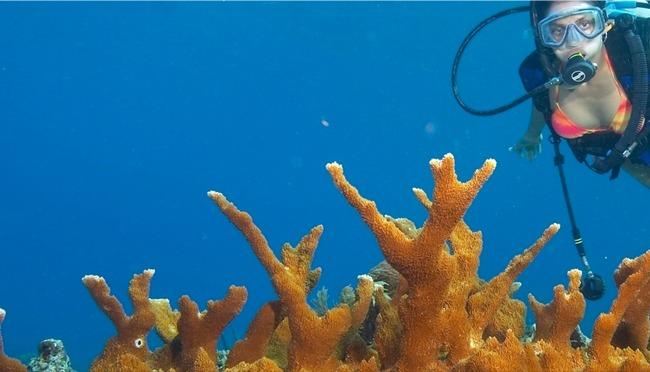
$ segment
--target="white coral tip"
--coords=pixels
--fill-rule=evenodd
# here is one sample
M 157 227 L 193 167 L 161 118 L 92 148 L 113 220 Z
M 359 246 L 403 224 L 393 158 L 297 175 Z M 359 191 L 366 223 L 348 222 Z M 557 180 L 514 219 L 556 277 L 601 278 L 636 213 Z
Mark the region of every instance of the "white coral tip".
M 155 273 L 155 269 L 151 269 L 152 268 L 148 269 L 145 269 L 143 272 L 143 274 L 148 275 L 146 276 L 152 277 Z
M 85 283 L 92 281 L 92 282 L 96 282 L 103 281 L 104 279 L 103 277 L 96 275 L 86 275 L 82 278 L 82 282 Z
M 342 165 L 339 163 L 335 161 L 334 162 L 330 162 L 326 164 L 326 168 L 327 170 L 331 170 L 333 168 L 342 169 Z
M 372 277 L 369 275 L 367 274 L 357 275 L 357 279 L 361 281 L 362 280 L 373 281 Z

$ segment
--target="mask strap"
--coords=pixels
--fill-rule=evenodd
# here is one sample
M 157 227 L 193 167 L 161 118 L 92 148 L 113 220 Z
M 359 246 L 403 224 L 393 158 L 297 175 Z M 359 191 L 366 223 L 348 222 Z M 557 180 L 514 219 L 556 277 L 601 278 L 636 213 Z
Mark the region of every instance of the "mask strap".
M 603 32 L 602 38 L 603 44 L 607 39 L 608 30 L 609 32 L 614 26 L 614 25 L 613 21 L 608 21 Z
M 614 22 L 612 21 L 607 21 L 605 26 L 604 33 L 606 33 L 610 31 L 614 26 Z

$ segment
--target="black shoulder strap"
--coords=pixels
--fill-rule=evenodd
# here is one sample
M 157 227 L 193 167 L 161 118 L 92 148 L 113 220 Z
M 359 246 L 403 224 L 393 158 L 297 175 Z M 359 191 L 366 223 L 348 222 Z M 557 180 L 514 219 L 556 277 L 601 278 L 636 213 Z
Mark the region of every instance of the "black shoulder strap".
M 648 67 L 644 43 L 636 29 L 636 21 L 632 16 L 624 14 L 617 18 L 617 28 L 620 28 L 632 62 L 632 89 L 631 100 L 633 104 L 632 113 L 625 130 L 614 146 L 605 158 L 596 158 L 590 168 L 599 173 L 606 173 L 611 171 L 610 179 L 617 178 L 621 165 L 637 151 L 645 147 L 648 129 L 645 125 L 645 116 L 650 100 L 648 100 Z
M 608 35 L 605 46 L 613 66 L 615 74 L 621 85 L 624 89 L 627 96 L 631 97 L 633 85 L 633 63 L 630 51 L 623 33 L 618 28 L 614 28 Z M 639 36 L 647 55 L 650 50 L 650 18 L 637 17 L 635 21 L 636 32 Z

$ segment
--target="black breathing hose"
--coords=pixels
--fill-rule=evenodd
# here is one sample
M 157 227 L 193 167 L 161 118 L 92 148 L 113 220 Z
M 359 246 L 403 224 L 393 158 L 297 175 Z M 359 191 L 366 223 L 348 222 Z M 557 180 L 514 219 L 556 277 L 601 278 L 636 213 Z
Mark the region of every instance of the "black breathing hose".
M 508 110 L 520 104 L 529 98 L 546 90 L 551 86 L 544 85 L 534 89 L 526 94 L 505 105 L 493 109 L 485 110 L 481 110 L 475 109 L 469 106 L 461 99 L 458 91 L 457 80 L 458 67 L 462 56 L 467 46 L 477 33 L 489 24 L 499 18 L 512 14 L 520 12 L 529 11 L 529 6 L 522 6 L 504 10 L 493 15 L 481 22 L 470 31 L 461 43 L 453 61 L 451 75 L 451 84 L 454 97 L 460 106 L 468 113 L 479 116 L 489 116 L 498 114 Z

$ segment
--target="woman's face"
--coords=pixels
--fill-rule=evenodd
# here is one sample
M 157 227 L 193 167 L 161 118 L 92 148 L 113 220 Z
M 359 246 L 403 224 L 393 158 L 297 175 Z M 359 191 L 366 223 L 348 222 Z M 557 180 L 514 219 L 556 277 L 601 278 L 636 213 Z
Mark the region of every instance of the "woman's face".
M 566 38 L 565 42 L 557 48 L 552 49 L 554 53 L 561 63 L 565 63 L 572 54 L 579 52 L 583 54 L 585 58 L 597 63 L 600 63 L 602 53 L 603 43 L 602 37 L 598 36 L 590 39 L 584 38 L 577 40 L 570 38 Z M 577 9 L 594 6 L 591 3 L 578 1 L 554 1 L 550 7 L 546 16 L 565 11 L 573 8 Z M 559 29 L 573 23 L 577 27 L 581 28 L 585 30 L 589 27 L 593 27 L 593 25 L 581 19 L 581 15 L 575 15 L 563 18 L 556 21 Z

